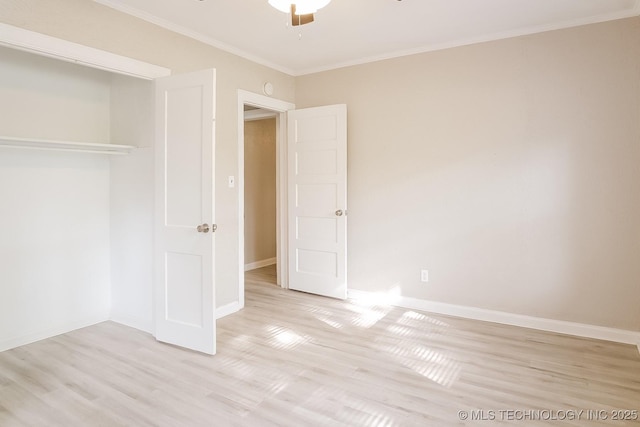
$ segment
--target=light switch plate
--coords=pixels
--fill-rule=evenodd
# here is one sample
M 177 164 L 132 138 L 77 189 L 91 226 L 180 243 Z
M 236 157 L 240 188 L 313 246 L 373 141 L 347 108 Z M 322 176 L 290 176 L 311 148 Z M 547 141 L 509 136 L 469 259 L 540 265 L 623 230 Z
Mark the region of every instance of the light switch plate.
M 428 282 L 429 280 L 429 274 L 428 270 L 423 270 L 425 269 L 421 270 L 421 281 L 424 282 Z

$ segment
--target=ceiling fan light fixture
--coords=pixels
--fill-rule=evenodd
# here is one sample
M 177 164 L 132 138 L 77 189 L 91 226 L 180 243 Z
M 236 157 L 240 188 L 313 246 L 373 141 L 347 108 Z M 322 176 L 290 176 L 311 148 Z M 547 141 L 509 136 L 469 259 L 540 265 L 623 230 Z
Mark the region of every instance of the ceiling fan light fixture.
M 291 6 L 290 0 L 269 0 L 268 2 L 271 6 L 284 13 L 289 13 L 290 9 L 290 4 Z
M 295 15 L 302 15 L 311 14 L 324 7 L 329 4 L 331 0 L 269 0 L 268 2 L 271 6 L 284 13 L 289 13 L 291 9 L 291 5 L 295 5 Z

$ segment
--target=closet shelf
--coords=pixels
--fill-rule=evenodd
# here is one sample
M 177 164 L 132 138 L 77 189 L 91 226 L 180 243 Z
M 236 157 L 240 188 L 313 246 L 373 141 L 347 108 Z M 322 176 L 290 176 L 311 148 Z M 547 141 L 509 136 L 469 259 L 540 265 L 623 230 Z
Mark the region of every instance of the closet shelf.
M 61 141 L 41 139 L 0 136 L 0 147 L 6 147 L 24 149 L 34 149 L 60 151 L 75 152 L 82 152 L 98 154 L 102 154 L 123 155 L 128 154 L 136 147 L 127 145 L 105 144 L 97 143 L 79 142 Z

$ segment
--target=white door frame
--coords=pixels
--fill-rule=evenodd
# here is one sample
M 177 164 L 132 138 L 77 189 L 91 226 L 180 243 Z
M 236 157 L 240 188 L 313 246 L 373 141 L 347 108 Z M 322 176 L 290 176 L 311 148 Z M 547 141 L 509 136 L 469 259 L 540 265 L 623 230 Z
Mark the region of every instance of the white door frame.
M 269 110 L 276 112 L 276 174 L 277 178 L 276 187 L 276 245 L 277 271 L 278 285 L 284 288 L 288 288 L 287 265 L 288 256 L 287 245 L 287 155 L 286 145 L 287 127 L 286 112 L 295 108 L 295 104 L 281 100 L 239 89 L 238 97 L 238 176 L 236 180 L 238 191 L 238 258 L 239 262 L 238 269 L 238 299 L 239 309 L 243 308 L 245 303 L 244 298 L 245 259 L 244 254 L 245 249 L 244 216 L 245 211 L 244 200 L 244 106 L 248 105 Z

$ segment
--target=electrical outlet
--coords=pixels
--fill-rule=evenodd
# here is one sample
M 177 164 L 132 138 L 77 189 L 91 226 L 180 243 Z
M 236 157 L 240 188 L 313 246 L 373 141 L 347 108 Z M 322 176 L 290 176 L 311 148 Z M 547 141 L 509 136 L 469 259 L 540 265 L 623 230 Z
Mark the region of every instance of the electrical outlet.
M 423 270 L 425 269 L 421 270 L 421 281 L 424 282 L 428 282 L 429 280 L 429 274 L 428 270 Z

